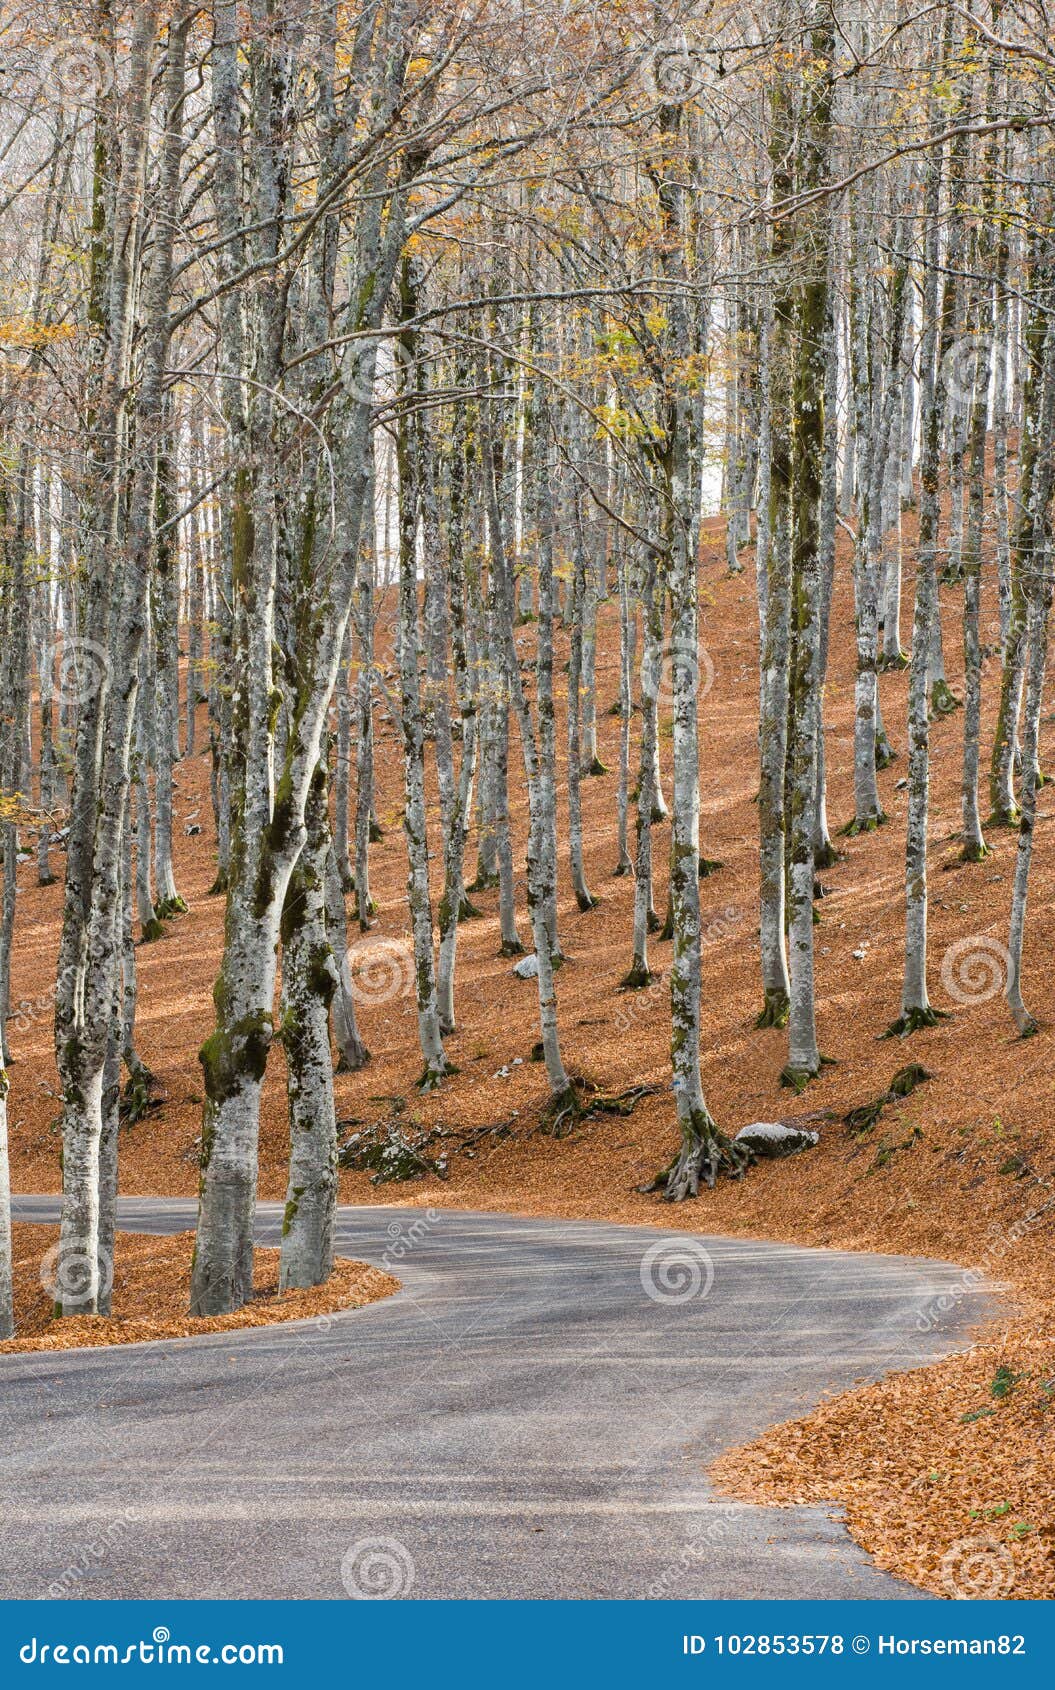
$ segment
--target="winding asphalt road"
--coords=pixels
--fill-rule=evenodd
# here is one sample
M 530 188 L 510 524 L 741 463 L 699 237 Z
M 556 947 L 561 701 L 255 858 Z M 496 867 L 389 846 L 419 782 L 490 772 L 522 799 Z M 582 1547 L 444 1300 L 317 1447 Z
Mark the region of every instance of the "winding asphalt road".
M 340 1210 L 339 1251 L 390 1268 L 404 1283 L 397 1297 L 333 1318 L 150 1345 L 0 1357 L 0 1597 L 337 1598 L 364 1591 L 414 1598 L 592 1598 L 915 1597 L 918 1592 L 877 1571 L 825 1509 L 765 1510 L 715 1496 L 704 1475 L 709 1458 L 775 1422 L 807 1411 L 825 1391 L 936 1357 L 964 1343 L 986 1296 L 954 1265 L 580 1222 L 530 1220 L 490 1214 L 366 1207 Z M 173 1199 L 122 1200 L 122 1227 L 164 1233 L 193 1225 L 193 1206 Z M 21 1198 L 18 1219 L 55 1219 L 55 1198 Z M 280 1207 L 260 1207 L 259 1240 L 277 1240 Z

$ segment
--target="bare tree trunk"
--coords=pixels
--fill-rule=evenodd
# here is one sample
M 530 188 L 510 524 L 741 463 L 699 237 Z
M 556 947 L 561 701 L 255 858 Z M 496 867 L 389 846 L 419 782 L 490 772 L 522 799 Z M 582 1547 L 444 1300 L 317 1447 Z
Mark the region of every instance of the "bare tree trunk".
M 281 924 L 282 958 L 281 1038 L 286 1057 L 291 1153 L 280 1251 L 279 1290 L 322 1284 L 333 1268 L 333 1239 L 338 1185 L 336 1124 L 329 1031 L 329 1011 L 339 979 L 326 928 L 326 862 L 331 854 L 328 811 L 328 771 L 323 758 L 313 776 L 305 810 L 306 842 L 287 886 Z

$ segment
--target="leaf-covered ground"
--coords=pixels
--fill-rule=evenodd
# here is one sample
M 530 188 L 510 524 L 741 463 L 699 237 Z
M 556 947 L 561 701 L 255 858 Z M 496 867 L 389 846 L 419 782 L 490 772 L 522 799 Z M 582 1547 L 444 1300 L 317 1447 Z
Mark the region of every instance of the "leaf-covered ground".
M 390 720 L 377 710 L 379 812 L 387 834 L 372 855 L 378 924 L 352 951 L 369 1067 L 336 1079 L 339 1111 L 349 1133 L 387 1121 L 412 1134 L 450 1130 L 449 1156 L 434 1135 L 428 1153 L 444 1175 L 375 1187 L 366 1171 L 342 1175 L 341 1200 L 432 1204 L 599 1218 L 954 1259 L 1008 1285 L 1006 1325 L 970 1359 L 923 1370 L 878 1388 L 900 1395 L 898 1416 L 848 1408 L 839 1483 L 804 1466 L 802 1478 L 834 1498 L 864 1485 L 890 1439 L 889 1519 L 908 1522 L 875 1546 L 893 1568 L 932 1586 L 942 1554 L 981 1531 L 1012 1555 L 1015 1595 L 1049 1594 L 1055 1479 L 1040 1385 L 1055 1372 L 1047 1295 L 1055 1279 L 1055 1033 L 1048 1021 L 1055 928 L 1052 802 L 1041 796 L 1024 963 L 1025 997 L 1043 1022 L 1036 1038 L 1017 1040 L 1000 992 L 1016 835 L 990 831 L 991 855 L 975 866 L 957 861 L 962 712 L 937 720 L 932 737 L 930 994 L 951 1018 L 901 1044 L 878 1037 L 898 1014 L 902 963 L 907 675 L 880 675 L 884 720 L 899 757 L 879 778 L 889 823 L 874 834 L 838 842 L 844 856 L 824 874 L 816 939 L 820 1047 L 835 1061 L 798 1101 L 779 1085 L 786 1035 L 753 1028 L 761 1004 L 757 928 L 757 668 L 753 565 L 729 578 L 717 524 L 705 540 L 701 634 L 714 678 L 701 699 L 702 852 L 724 866 L 702 882 L 705 990 L 703 1076 L 712 1111 L 725 1129 L 805 1110 L 827 1110 L 816 1151 L 756 1170 L 675 1211 L 633 1190 L 669 1159 L 675 1139 L 670 1090 L 643 1097 L 630 1116 L 591 1115 L 559 1142 L 538 1132 L 546 1079 L 530 1056 L 537 1037 L 537 990 L 498 955 L 497 893 L 473 894 L 483 914 L 461 930 L 456 998 L 460 1029 L 447 1045 L 458 1072 L 432 1097 L 421 1099 L 406 911 L 400 750 Z M 611 1095 L 639 1085 L 669 1086 L 667 986 L 621 992 L 630 957 L 632 881 L 613 877 L 618 720 L 607 712 L 617 693 L 618 610 L 614 600 L 602 606 L 598 661 L 599 752 L 610 772 L 584 781 L 587 872 L 598 908 L 578 912 L 562 856 L 560 912 L 567 963 L 556 978 L 567 1066 Z M 139 1048 L 155 1072 L 165 1101 L 120 1138 L 123 1191 L 192 1196 L 202 1107 L 197 1048 L 211 1029 L 211 989 L 221 944 L 222 902 L 206 895 L 214 874 L 207 754 L 177 769 L 178 881 L 191 910 L 140 952 Z M 27 864 L 19 902 L 13 987 L 11 1120 L 16 1189 L 58 1190 L 57 1096 L 50 1016 L 62 888 L 38 888 Z M 826 714 L 832 831 L 852 817 L 852 608 L 845 537 L 841 539 Z M 281 1049 L 268 1074 L 261 1144 L 261 1196 L 284 1198 L 288 1147 Z M 933 1077 L 857 1134 L 842 1117 L 885 1091 L 894 1072 L 912 1058 Z M 958 1432 L 1003 1361 L 1031 1380 Z M 958 588 L 942 588 L 946 662 L 954 689 L 962 672 Z M 511 752 L 513 818 L 522 862 L 526 815 L 515 744 Z M 1000 674 L 995 656 L 984 669 L 984 735 L 990 732 Z M 983 595 L 982 640 L 997 642 L 995 595 L 988 575 Z M 665 827 L 656 830 L 657 906 L 665 902 Z M 871 1502 L 850 1513 L 856 1535 L 879 1530 Z M 912 567 L 906 569 L 903 629 L 911 629 Z M 670 946 L 654 940 L 653 967 L 669 969 Z M 911 564 L 915 517 L 905 514 L 906 557 Z M 394 612 L 392 592 L 382 595 L 382 619 Z M 669 722 L 661 742 L 669 782 Z

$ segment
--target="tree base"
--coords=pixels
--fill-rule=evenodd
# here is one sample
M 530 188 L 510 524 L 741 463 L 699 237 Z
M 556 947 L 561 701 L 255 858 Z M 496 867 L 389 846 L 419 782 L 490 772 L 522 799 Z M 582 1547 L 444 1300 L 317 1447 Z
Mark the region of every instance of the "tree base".
M 564 1089 L 552 1095 L 541 1117 L 540 1129 L 543 1133 L 556 1139 L 562 1138 L 570 1132 L 583 1113 L 583 1104 L 575 1084 L 570 1081 Z
M 652 983 L 660 979 L 661 975 L 656 974 L 645 965 L 635 964 L 628 973 L 619 983 L 619 989 L 624 990 L 640 990 L 648 988 Z
M 830 839 L 825 839 L 814 849 L 814 861 L 815 869 L 822 870 L 834 867 L 842 858 L 843 854 L 838 851 Z
M 442 1067 L 426 1066 L 416 1083 L 416 1089 L 422 1093 L 426 1093 L 439 1089 L 443 1081 L 458 1072 L 457 1066 L 445 1062 Z
M 459 922 L 481 918 L 485 912 L 471 901 L 464 893 L 459 908 Z
M 811 1068 L 797 1067 L 789 1063 L 782 1069 L 779 1078 L 779 1083 L 786 1088 L 793 1089 L 796 1095 L 800 1095 L 809 1083 L 820 1075 L 824 1067 L 836 1065 L 834 1060 L 821 1054 L 816 1067 Z
M 909 657 L 905 652 L 899 649 L 897 653 L 889 655 L 881 655 L 877 661 L 877 670 L 884 672 L 903 670 L 909 666 Z
M 334 1072 L 338 1074 L 359 1071 L 371 1061 L 371 1054 L 367 1047 L 360 1045 L 357 1052 L 350 1056 L 346 1052 L 341 1053 L 335 1065 Z
M 1009 806 L 1001 806 L 993 810 L 986 819 L 986 825 L 991 828 L 1000 828 L 1017 829 L 1020 823 L 1021 815 L 1017 805 L 1013 804 Z
M 705 879 L 718 872 L 724 867 L 723 861 L 700 856 L 698 860 L 698 878 Z
M 885 735 L 876 738 L 875 752 L 877 769 L 885 769 L 897 760 L 898 755 Z
M 591 760 L 581 771 L 583 777 L 597 777 L 606 775 L 609 771 L 608 766 L 603 763 L 600 758 L 595 756 Z
M 674 1203 L 698 1196 L 701 1183 L 711 1190 L 721 1174 L 740 1180 L 754 1158 L 751 1152 L 737 1148 L 731 1139 L 719 1131 L 706 1113 L 696 1111 L 687 1127 L 682 1127 L 683 1143 L 676 1157 L 649 1182 L 636 1188 L 641 1194 L 660 1193 L 664 1201 Z
M 503 941 L 500 947 L 499 956 L 505 958 L 521 956 L 525 954 L 525 946 L 518 940 L 510 940 L 508 941 Z
M 587 891 L 575 893 L 577 906 L 582 913 L 586 913 L 595 908 L 599 904 L 600 900 Z
M 162 1099 L 162 1089 L 154 1074 L 141 1064 L 131 1071 L 121 1094 L 119 1113 L 122 1126 L 131 1126 L 145 1118 L 151 1111 L 159 1106 Z
M 163 938 L 165 934 L 164 922 L 155 915 L 143 925 L 139 941 L 142 946 Z
M 862 818 L 856 817 L 839 831 L 841 837 L 856 837 L 862 834 L 874 832 L 888 820 L 886 813 L 881 811 L 873 815 Z
M 477 877 L 467 888 L 467 892 L 481 892 L 496 889 L 499 885 L 499 876 L 497 872 L 490 874 L 478 872 Z
M 991 849 L 981 840 L 965 843 L 958 860 L 968 864 L 982 862 L 992 855 Z
M 612 872 L 614 877 L 620 878 L 633 874 L 633 864 L 628 857 L 626 860 L 619 863 Z
M 155 907 L 155 913 L 159 920 L 167 920 L 188 911 L 188 905 L 180 895 L 176 894 L 172 897 L 159 901 Z
M 372 820 L 369 825 L 368 834 L 369 843 L 378 843 L 382 842 L 385 836 L 384 830 L 378 822 Z
M 880 1037 L 886 1039 L 896 1037 L 905 1038 L 918 1031 L 937 1026 L 942 1020 L 950 1018 L 948 1012 L 938 1010 L 929 1005 L 925 1007 L 915 1007 L 903 1012 L 886 1030 Z
M 787 1025 L 790 1009 L 790 999 L 784 991 L 765 993 L 763 1008 L 755 1020 L 754 1025 L 755 1029 L 774 1028 L 783 1028 Z

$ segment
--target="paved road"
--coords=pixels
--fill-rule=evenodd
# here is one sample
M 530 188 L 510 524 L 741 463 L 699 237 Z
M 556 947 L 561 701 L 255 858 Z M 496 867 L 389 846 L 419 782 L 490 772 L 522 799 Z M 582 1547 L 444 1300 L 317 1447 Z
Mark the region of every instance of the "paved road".
M 806 1411 L 826 1390 L 931 1358 L 963 1343 L 985 1300 L 953 1265 L 714 1238 L 690 1239 L 644 1228 L 368 1206 L 340 1211 L 340 1251 L 391 1268 L 405 1287 L 394 1299 L 324 1321 L 148 1345 L 0 1358 L 0 1597 L 339 1597 L 363 1587 L 412 1598 L 915 1597 L 916 1591 L 875 1570 L 823 1508 L 771 1511 L 732 1503 L 711 1493 L 703 1471 L 711 1456 L 774 1422 Z M 193 1207 L 177 1200 L 131 1199 L 121 1202 L 122 1226 L 164 1233 L 192 1225 Z M 21 1219 L 54 1218 L 55 1199 L 20 1199 Z M 260 1241 L 275 1241 L 281 1212 L 274 1204 L 260 1209 Z

